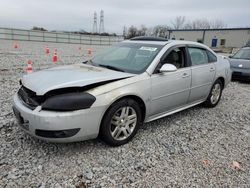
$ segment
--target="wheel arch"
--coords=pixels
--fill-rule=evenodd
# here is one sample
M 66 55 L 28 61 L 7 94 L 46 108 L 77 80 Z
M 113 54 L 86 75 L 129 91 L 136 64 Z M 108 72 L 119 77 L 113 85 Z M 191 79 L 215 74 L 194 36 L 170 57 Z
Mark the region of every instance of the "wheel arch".
M 132 94 L 129 94 L 122 96 L 118 98 L 117 98 L 113 101 L 112 102 L 106 110 L 104 114 L 105 115 L 106 113 L 110 108 L 113 104 L 119 101 L 128 98 L 126 99 L 131 99 L 135 100 L 138 104 L 141 110 L 142 110 L 142 114 L 143 120 L 144 121 L 146 114 L 146 105 L 143 99 L 137 95 Z
M 222 83 L 222 89 L 224 89 L 225 85 L 225 81 L 224 77 L 221 76 L 219 77 L 214 81 L 220 80 Z
M 123 99 L 127 98 L 135 100 L 138 104 L 141 110 L 142 114 L 142 118 L 143 122 L 145 120 L 146 112 L 146 105 L 142 98 L 136 95 L 126 95 L 128 96 L 124 96 L 115 101 L 115 102 Z
M 108 107 L 103 114 L 100 125 L 99 130 L 99 134 L 100 132 L 100 128 L 102 124 L 104 118 L 106 114 L 113 104 L 119 101 L 128 98 L 126 99 L 131 99 L 135 100 L 138 104 L 142 112 L 142 122 L 144 122 L 146 115 L 146 105 L 143 99 L 140 97 L 136 95 L 132 94 L 127 94 L 129 95 L 122 96 L 113 101 L 112 102 Z

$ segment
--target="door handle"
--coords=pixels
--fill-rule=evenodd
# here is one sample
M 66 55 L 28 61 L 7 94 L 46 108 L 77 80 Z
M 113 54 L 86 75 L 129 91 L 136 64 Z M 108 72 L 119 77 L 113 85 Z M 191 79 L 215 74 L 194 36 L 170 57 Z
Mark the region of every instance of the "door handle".
M 183 73 L 182 78 L 190 77 L 189 76 L 189 74 L 187 73 Z
M 210 69 L 210 73 L 211 72 L 215 71 L 215 68 L 211 67 Z

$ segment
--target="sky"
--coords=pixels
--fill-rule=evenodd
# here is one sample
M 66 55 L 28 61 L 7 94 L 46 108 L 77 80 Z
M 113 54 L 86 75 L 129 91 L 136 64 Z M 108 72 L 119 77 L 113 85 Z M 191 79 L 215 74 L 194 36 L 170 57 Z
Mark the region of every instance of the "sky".
M 121 34 L 124 26 L 128 27 L 132 25 L 139 27 L 143 24 L 148 27 L 151 27 L 157 25 L 171 25 L 171 21 L 178 16 L 185 16 L 187 20 L 191 20 L 199 18 L 205 18 L 209 20 L 221 20 L 229 27 L 250 27 L 250 0 L 164 0 L 81 0 L 0 0 L 0 27 L 5 27 L 30 29 L 34 26 L 43 27 L 49 30 L 56 30 L 77 31 L 81 29 L 91 32 L 93 23 L 93 15 L 96 10 L 99 24 L 100 11 L 104 9 L 104 17 L 105 31 L 108 32 Z

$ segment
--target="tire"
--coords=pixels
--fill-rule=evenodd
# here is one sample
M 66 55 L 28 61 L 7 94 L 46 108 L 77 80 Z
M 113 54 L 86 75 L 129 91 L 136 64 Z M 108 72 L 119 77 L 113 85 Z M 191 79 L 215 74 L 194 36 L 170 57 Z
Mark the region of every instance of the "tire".
M 221 98 L 223 87 L 223 85 L 221 81 L 220 80 L 216 80 L 212 87 L 210 92 L 205 102 L 204 101 L 204 106 L 207 107 L 212 108 L 216 106 L 219 102 Z
M 106 143 L 111 146 L 119 146 L 125 144 L 131 140 L 133 138 L 142 122 L 142 113 L 140 107 L 137 102 L 131 99 L 127 98 L 128 99 L 122 99 L 118 101 L 111 105 L 112 106 L 108 109 L 103 118 L 100 129 L 100 138 Z

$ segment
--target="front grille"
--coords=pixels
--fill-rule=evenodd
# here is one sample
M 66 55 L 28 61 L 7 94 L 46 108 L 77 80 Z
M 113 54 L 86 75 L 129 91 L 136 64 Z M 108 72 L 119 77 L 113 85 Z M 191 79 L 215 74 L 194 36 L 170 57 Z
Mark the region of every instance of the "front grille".
M 30 90 L 23 86 L 19 89 L 18 94 L 19 98 L 22 100 L 23 104 L 29 108 L 30 109 L 34 110 L 37 106 L 41 104 L 42 100 L 43 100 L 41 96 L 37 96 L 36 93 Z
M 241 76 L 243 74 L 240 72 L 233 72 L 232 75 Z
M 239 72 L 233 72 L 232 75 L 232 80 L 247 81 L 247 82 L 250 81 L 250 74 L 246 74 Z

